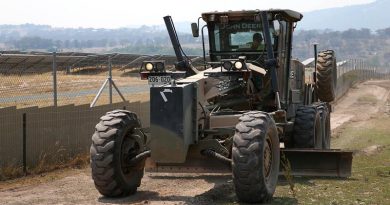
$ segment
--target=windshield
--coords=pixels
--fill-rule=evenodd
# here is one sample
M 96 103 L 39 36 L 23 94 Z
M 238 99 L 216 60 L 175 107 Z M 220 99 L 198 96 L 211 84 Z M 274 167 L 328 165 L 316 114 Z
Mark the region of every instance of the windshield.
M 247 21 L 240 21 L 238 22 L 229 22 L 229 24 L 222 24 L 216 23 L 210 32 L 210 41 L 211 53 L 214 57 L 222 55 L 249 54 L 258 54 L 266 51 L 264 40 L 264 35 L 261 22 Z M 273 45 L 274 41 L 273 35 L 271 35 L 271 39 Z M 270 29 L 271 34 L 273 33 L 273 29 L 271 26 Z

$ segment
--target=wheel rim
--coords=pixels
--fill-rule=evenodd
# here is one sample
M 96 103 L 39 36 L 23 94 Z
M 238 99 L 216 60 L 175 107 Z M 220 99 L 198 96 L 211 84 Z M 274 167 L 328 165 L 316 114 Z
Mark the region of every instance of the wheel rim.
M 263 169 L 266 181 L 268 181 L 269 178 L 271 174 L 272 164 L 273 153 L 272 152 L 272 142 L 270 137 L 268 133 L 265 141 L 264 154 L 263 165 Z
M 121 170 L 123 174 L 128 180 L 131 179 L 133 174 L 134 174 L 134 170 L 136 167 L 136 165 L 129 164 L 129 161 L 135 157 L 140 151 L 140 147 L 136 140 L 135 139 L 136 135 L 135 137 L 132 133 L 129 133 L 129 134 L 125 136 L 122 142 L 121 149 Z

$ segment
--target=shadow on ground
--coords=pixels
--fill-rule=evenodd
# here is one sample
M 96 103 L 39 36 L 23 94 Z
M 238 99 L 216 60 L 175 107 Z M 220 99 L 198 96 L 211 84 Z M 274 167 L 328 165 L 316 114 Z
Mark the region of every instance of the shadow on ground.
M 358 179 L 352 177 L 348 178 L 336 177 L 323 177 L 317 176 L 319 177 L 314 176 L 306 177 L 308 176 L 303 177 L 299 176 L 294 176 L 293 179 L 293 183 L 295 184 L 299 184 L 307 186 L 316 186 L 314 180 L 322 180 L 341 181 L 358 181 Z M 278 185 L 288 185 L 289 183 L 283 176 L 279 176 L 278 183 Z
M 101 203 L 114 204 L 121 204 L 138 203 L 147 204 L 150 202 L 173 202 L 178 203 L 202 205 L 215 204 L 246 204 L 244 203 L 239 203 L 235 193 L 231 175 L 208 175 L 186 176 L 174 176 L 150 176 L 150 178 L 155 179 L 180 179 L 184 180 L 199 179 L 203 179 L 208 182 L 214 184 L 214 187 L 207 191 L 201 194 L 194 196 L 185 196 L 177 194 L 168 195 L 162 196 L 157 192 L 151 191 L 139 191 L 134 195 L 128 197 L 120 198 L 112 198 L 102 197 L 97 200 Z M 298 204 L 297 198 L 289 197 L 274 197 L 272 201 L 267 204 L 284 204 L 288 205 L 293 204 Z

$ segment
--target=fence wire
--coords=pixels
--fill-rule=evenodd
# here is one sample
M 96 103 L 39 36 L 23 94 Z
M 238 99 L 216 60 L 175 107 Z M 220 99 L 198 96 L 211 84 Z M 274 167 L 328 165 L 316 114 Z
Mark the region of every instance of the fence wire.
M 138 74 L 139 68 L 143 60 L 165 60 L 168 68 L 172 68 L 175 61 L 175 56 L 162 56 L 160 55 L 152 56 L 116 54 L 104 55 L 89 55 L 86 57 L 72 56 L 71 61 L 67 61 L 62 58 L 66 57 L 59 54 L 57 58 L 61 60 L 55 66 L 48 61 L 41 68 L 23 63 L 22 59 L 20 64 L 0 63 L 0 107 L 16 106 L 20 108 L 35 106 L 42 107 L 56 105 L 58 106 L 72 104 L 88 104 L 92 102 L 101 87 L 108 77 L 109 69 L 108 59 L 111 58 L 112 72 L 112 79 L 124 96 L 126 100 L 130 101 L 139 100 L 148 100 L 147 93 L 149 89 L 145 81 L 141 81 Z M 347 77 L 356 80 L 381 79 L 389 79 L 389 71 L 384 68 L 371 66 L 361 59 L 351 59 L 339 62 L 337 74 L 339 81 L 345 81 Z M 106 85 L 96 104 L 96 105 L 102 105 L 110 103 L 109 85 Z M 195 66 L 202 67 L 203 57 L 191 57 Z M 116 102 L 123 101 L 114 88 L 111 101 Z M 350 85 L 341 82 L 338 89 L 342 89 Z M 50 60 L 50 56 L 45 56 L 46 59 Z M 310 74 L 306 78 L 311 78 Z M 55 76 L 53 70 L 56 70 Z
M 164 60 L 167 68 L 172 69 L 176 60 L 175 56 L 123 54 L 87 55 L 82 53 L 67 54 L 61 53 L 57 53 L 41 55 L 30 55 L 24 54 L 8 54 L 8 56 L 0 56 L 5 59 L 0 59 L 0 107 L 16 106 L 19 108 L 35 106 L 42 107 L 50 106 L 54 105 L 58 106 L 72 104 L 88 104 L 92 102 L 101 87 L 108 77 L 109 69 L 109 58 L 112 66 L 112 78 L 115 84 L 123 95 L 127 101 L 142 100 L 148 100 L 147 92 L 149 88 L 146 81 L 141 81 L 138 73 L 143 61 L 148 60 Z M 109 84 L 104 89 L 96 105 L 103 105 L 110 103 Z M 199 57 L 189 56 L 195 66 L 202 67 L 203 58 Z M 113 88 L 112 102 L 121 102 L 122 98 L 118 94 Z

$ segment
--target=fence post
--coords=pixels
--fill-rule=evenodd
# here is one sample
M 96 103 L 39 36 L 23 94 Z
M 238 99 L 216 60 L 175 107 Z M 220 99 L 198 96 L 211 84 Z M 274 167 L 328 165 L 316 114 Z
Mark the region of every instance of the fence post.
M 112 69 L 111 56 L 109 56 L 108 60 L 109 76 L 108 75 L 109 81 L 109 103 L 112 104 Z
M 23 113 L 22 118 L 22 137 L 23 149 L 22 147 L 23 151 L 22 151 L 23 153 L 23 173 L 26 174 L 27 172 L 27 160 L 26 143 L 26 113 Z
M 53 94 L 54 106 L 57 107 L 57 73 L 56 56 L 56 51 L 54 51 L 53 54 L 53 62 L 52 67 L 53 83 Z

